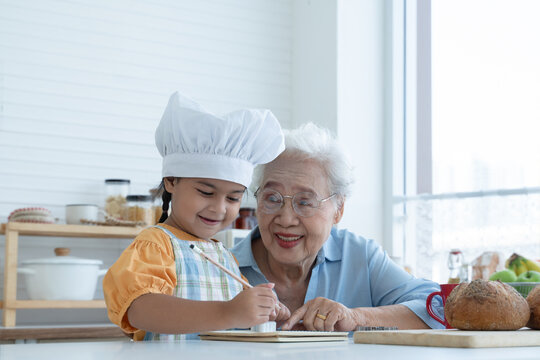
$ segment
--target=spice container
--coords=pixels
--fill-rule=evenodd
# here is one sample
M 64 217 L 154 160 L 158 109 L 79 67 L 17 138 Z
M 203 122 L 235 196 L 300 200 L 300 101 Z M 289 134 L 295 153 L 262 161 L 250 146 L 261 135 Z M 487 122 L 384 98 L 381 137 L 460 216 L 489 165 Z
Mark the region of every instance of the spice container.
M 236 220 L 235 223 L 234 228 L 237 229 L 251 229 L 257 226 L 257 221 L 255 215 L 255 210 L 251 208 L 241 208 L 239 211 L 239 215 Z
M 126 204 L 126 198 L 129 192 L 130 188 L 130 180 L 126 179 L 105 179 L 105 210 L 108 215 L 114 218 L 118 219 L 122 219 L 123 209 Z
M 160 202 L 159 205 L 156 205 L 156 202 L 154 202 L 153 209 L 154 217 L 153 224 L 158 224 L 163 212 L 162 207 Z
M 233 228 L 238 229 L 251 229 L 257 227 L 257 220 L 255 214 L 255 210 L 257 206 L 256 198 L 252 194 L 245 192 L 242 199 L 240 208 L 239 215 L 233 224 Z
M 158 189 L 154 189 L 150 190 L 151 195 L 153 200 L 153 204 L 152 209 L 154 215 L 153 224 L 158 224 L 162 214 L 162 193 L 159 188 Z
M 126 198 L 126 204 L 123 217 L 124 220 L 139 222 L 141 226 L 148 226 L 154 224 L 154 213 L 152 197 L 149 195 L 128 195 Z

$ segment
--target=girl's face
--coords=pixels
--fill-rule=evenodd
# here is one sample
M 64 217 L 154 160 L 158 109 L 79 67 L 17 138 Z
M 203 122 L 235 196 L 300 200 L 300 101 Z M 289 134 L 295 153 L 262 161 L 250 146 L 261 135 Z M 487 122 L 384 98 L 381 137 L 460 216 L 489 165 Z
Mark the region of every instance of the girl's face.
M 238 214 L 245 187 L 239 184 L 222 180 L 202 178 L 164 178 L 165 190 L 171 193 L 171 214 L 164 223 L 178 228 L 201 239 L 208 239 L 231 224 L 236 218 Z

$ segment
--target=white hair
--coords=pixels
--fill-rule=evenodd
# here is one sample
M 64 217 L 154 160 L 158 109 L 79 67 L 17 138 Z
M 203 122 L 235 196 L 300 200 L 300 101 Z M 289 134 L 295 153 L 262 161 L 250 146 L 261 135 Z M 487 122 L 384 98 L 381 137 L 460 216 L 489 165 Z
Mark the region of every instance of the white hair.
M 337 195 L 338 200 L 338 204 L 341 204 L 344 198 L 349 197 L 351 193 L 351 188 L 354 181 L 352 168 L 348 158 L 337 141 L 328 130 L 320 127 L 310 122 L 292 130 L 284 130 L 285 142 L 285 150 L 278 157 L 295 157 L 300 161 L 309 159 L 318 162 L 326 173 L 329 192 Z M 261 186 L 267 163 L 256 167 L 254 171 L 251 187 L 254 191 Z

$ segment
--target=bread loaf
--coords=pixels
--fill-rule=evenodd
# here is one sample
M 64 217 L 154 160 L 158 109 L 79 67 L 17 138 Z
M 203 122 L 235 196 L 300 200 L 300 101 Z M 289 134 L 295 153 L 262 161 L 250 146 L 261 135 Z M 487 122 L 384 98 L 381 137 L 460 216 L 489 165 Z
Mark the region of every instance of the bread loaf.
M 536 286 L 533 290 L 530 291 L 526 299 L 528 303 L 530 310 L 530 318 L 526 326 L 531 327 L 529 328 L 540 330 L 540 286 Z
M 447 299 L 444 309 L 446 319 L 451 326 L 458 329 L 467 330 L 515 330 L 519 329 L 527 324 L 530 314 L 528 302 L 514 288 L 507 284 L 497 281 L 489 281 L 478 279 L 468 283 L 463 283 L 457 286 L 451 293 Z

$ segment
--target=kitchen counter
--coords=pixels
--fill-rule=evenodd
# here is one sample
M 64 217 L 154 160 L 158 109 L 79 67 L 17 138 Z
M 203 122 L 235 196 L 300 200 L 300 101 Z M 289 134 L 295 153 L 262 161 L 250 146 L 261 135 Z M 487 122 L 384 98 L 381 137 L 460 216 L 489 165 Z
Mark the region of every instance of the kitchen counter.
M 261 343 L 189 340 L 172 343 L 146 342 L 96 342 L 0 345 L 0 359 L 7 360 L 39 359 L 44 360 L 77 359 L 88 360 L 131 359 L 168 359 L 249 360 L 258 359 L 295 360 L 308 358 L 312 360 L 331 360 L 364 359 L 391 360 L 434 359 L 440 360 L 473 359 L 507 360 L 512 359 L 539 359 L 540 347 L 488 348 L 474 349 L 384 345 L 354 344 L 350 338 L 348 342 L 272 343 Z

